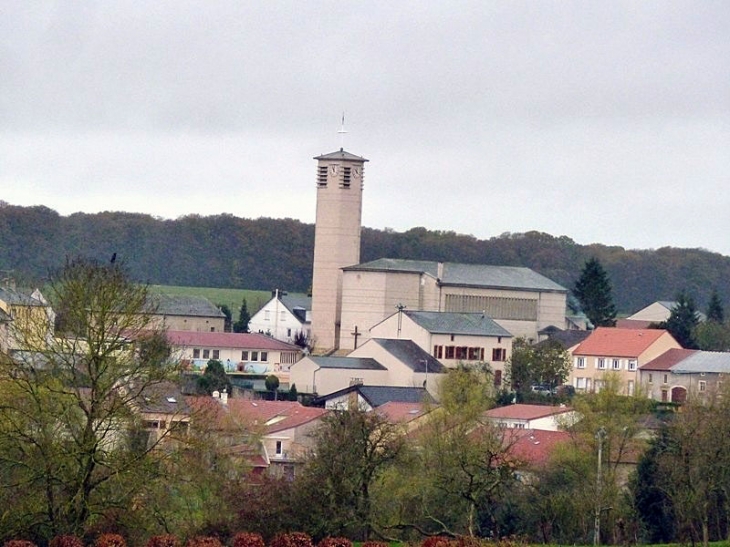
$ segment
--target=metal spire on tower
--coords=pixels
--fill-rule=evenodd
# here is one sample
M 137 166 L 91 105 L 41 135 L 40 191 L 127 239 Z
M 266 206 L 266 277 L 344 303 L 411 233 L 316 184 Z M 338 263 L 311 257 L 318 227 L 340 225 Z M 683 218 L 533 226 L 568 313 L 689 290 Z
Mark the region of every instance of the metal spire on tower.
M 341 125 L 341 127 L 338 131 L 338 135 L 339 133 L 341 136 L 341 146 L 340 150 L 342 151 L 344 148 L 344 137 L 347 132 L 345 129 L 345 114 L 343 110 Z

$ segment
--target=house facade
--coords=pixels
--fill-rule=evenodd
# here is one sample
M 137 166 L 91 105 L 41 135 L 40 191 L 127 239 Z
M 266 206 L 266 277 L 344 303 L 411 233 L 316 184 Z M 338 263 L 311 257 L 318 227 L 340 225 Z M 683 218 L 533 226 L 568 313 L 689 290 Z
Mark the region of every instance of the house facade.
M 551 325 L 566 328 L 566 305 L 567 289 L 528 268 L 491 266 L 394 259 L 380 259 L 375 261 L 343 268 L 340 348 L 355 349 L 355 340 L 363 341 L 371 328 L 393 314 L 396 309 L 419 311 L 466 313 L 483 313 L 513 335 L 538 340 L 538 331 Z
M 501 386 L 505 363 L 511 358 L 512 344 L 512 336 L 508 331 L 486 315 L 479 313 L 413 311 L 405 309 L 397 311 L 370 329 L 370 335 L 376 338 L 409 339 L 428 352 L 446 367 L 453 368 L 460 364 L 489 363 L 494 375 L 496 385 Z
M 689 398 L 694 398 L 701 401 L 705 399 L 721 395 L 730 376 L 730 353 L 680 349 L 672 349 L 640 367 L 640 381 L 649 398 L 662 402 L 683 403 Z
M 331 356 L 332 357 L 306 356 L 290 368 L 290 382 L 295 383 L 300 393 L 311 393 L 322 396 L 356 385 L 398 387 L 424 387 L 432 394 L 438 392 L 438 385 L 446 370 L 443 365 L 411 340 L 378 339 L 372 338 L 345 357 Z
M 265 334 L 278 340 L 293 344 L 298 333 L 304 334 L 307 338 L 311 340 L 311 297 L 303 295 L 292 295 L 276 290 L 269 301 L 257 312 L 252 316 L 248 324 L 249 332 Z
M 569 381 L 577 391 L 599 392 L 606 380 L 605 376 L 610 373 L 616 376 L 620 381 L 624 395 L 634 395 L 639 384 L 639 368 L 669 350 L 681 347 L 668 331 L 657 329 L 630 329 L 598 327 L 588 337 L 571 351 L 573 364 L 569 377 Z
M 151 318 L 151 327 L 176 331 L 213 332 L 224 332 L 225 322 L 225 314 L 206 298 L 197 296 L 156 294 L 150 297 L 148 314 Z
M 288 379 L 289 368 L 302 357 L 301 349 L 297 346 L 276 340 L 263 334 L 251 333 L 236 333 L 193 331 L 180 331 L 168 330 L 166 335 L 175 355 L 194 370 L 203 370 L 211 358 L 222 362 L 227 372 L 245 372 L 257 374 L 275 374 L 283 380 Z

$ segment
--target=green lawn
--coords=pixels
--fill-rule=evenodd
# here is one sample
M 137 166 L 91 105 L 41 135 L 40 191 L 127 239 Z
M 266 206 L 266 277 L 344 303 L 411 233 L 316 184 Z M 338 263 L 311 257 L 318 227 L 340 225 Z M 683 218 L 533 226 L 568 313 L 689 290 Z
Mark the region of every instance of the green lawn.
M 194 287 L 154 285 L 150 285 L 150 291 L 172 295 L 185 295 L 202 296 L 208 299 L 216 305 L 226 305 L 230 308 L 234 321 L 237 320 L 240 307 L 243 300 L 246 299 L 248 311 L 252 315 L 260 309 L 271 297 L 271 293 L 268 291 L 222 288 Z

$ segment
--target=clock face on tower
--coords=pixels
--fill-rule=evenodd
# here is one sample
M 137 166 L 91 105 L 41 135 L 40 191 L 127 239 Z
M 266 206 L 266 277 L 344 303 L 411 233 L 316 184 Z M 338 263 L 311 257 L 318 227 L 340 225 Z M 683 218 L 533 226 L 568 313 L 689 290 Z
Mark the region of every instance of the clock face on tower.
M 356 178 L 360 177 L 361 173 L 361 168 L 359 167 L 354 167 L 352 171 L 353 177 Z
M 336 175 L 338 171 L 338 166 L 336 165 L 330 165 L 329 170 L 330 174 L 332 175 Z

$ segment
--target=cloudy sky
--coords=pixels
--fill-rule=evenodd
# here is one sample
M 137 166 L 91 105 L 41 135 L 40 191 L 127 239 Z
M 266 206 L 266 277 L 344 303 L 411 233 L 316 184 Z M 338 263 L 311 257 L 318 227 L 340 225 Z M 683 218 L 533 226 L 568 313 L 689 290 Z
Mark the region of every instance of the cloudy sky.
M 586 244 L 595 242 L 632 248 L 699 247 L 730 254 L 730 1 L 571 1 L 412 0 L 352 2 L 344 0 L 83 1 L 0 0 L 0 199 L 15 205 L 43 204 L 65 215 L 78 211 L 131 211 L 172 218 L 194 213 L 315 220 L 315 156 L 339 149 L 342 112 L 346 122 L 345 149 L 370 160 L 366 167 L 363 225 L 400 231 L 419 226 L 488 238 L 507 232 L 542 231 Z

